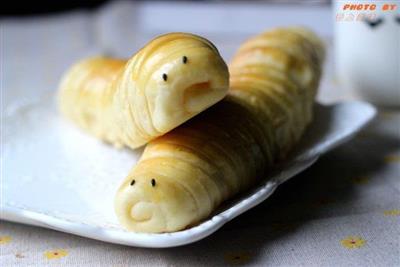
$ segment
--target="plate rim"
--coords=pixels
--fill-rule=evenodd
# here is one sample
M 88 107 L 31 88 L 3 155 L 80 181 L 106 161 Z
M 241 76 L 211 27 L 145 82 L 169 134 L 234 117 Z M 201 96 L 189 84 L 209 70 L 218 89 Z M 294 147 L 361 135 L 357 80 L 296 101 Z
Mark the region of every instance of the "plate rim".
M 210 235 L 219 229 L 228 222 L 259 204 L 269 197 L 276 189 L 281 184 L 295 176 L 309 167 L 316 162 L 321 155 L 346 142 L 354 136 L 362 129 L 368 125 L 375 117 L 377 112 L 375 107 L 367 102 L 359 101 L 342 101 L 331 104 L 318 104 L 325 107 L 334 108 L 343 105 L 362 106 L 366 110 L 362 121 L 358 121 L 358 125 L 351 131 L 345 134 L 340 138 L 332 141 L 322 150 L 315 154 L 303 159 L 295 159 L 287 169 L 283 169 L 269 180 L 250 190 L 249 194 L 232 206 L 201 223 L 188 229 L 171 233 L 140 233 L 130 232 L 121 228 L 105 227 L 94 225 L 79 221 L 75 221 L 52 214 L 9 203 L 0 203 L 0 219 L 8 221 L 38 226 L 76 235 L 111 243 L 139 247 L 157 248 L 174 247 L 189 244 L 202 239 Z M 287 171 L 291 172 L 282 179 L 278 177 Z

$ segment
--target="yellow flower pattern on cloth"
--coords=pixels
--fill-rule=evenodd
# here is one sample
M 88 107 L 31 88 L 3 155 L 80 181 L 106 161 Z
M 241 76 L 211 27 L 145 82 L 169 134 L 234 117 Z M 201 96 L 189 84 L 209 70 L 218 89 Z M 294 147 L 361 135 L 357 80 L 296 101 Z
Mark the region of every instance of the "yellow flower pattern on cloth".
M 0 236 L 0 245 L 6 244 L 8 243 L 13 239 L 9 236 Z
M 224 256 L 226 262 L 233 265 L 239 265 L 248 263 L 251 259 L 251 253 L 246 251 L 242 251 L 238 252 L 229 252 L 225 254 L 225 258 Z
M 356 177 L 351 179 L 351 180 L 354 184 L 358 184 L 359 185 L 368 183 L 369 180 L 368 177 L 360 176 L 362 177 Z
M 389 155 L 384 158 L 386 159 L 384 159 L 386 163 L 399 163 L 400 161 L 400 155 Z
M 335 200 L 331 198 L 323 197 L 318 199 L 313 203 L 312 204 L 317 207 L 324 206 L 335 203 Z
M 26 257 L 24 255 L 20 253 L 16 253 L 15 256 L 16 258 L 21 259 Z
M 44 254 L 45 257 L 50 260 L 51 259 L 58 259 L 64 257 L 68 255 L 68 252 L 66 250 L 60 249 L 56 249 L 58 250 L 46 251 Z
M 385 119 L 390 119 L 394 117 L 395 113 L 391 112 L 384 111 L 380 113 L 381 117 Z
M 292 222 L 286 222 L 288 223 L 280 222 L 272 222 L 271 225 L 272 229 L 277 232 L 286 232 L 294 230 L 296 228 L 296 224 Z
M 362 139 L 371 137 L 371 133 L 365 132 L 367 131 L 361 131 L 363 132 L 359 132 L 356 136 L 358 138 L 362 138 Z
M 361 238 L 362 237 L 354 236 L 349 236 L 341 240 L 341 244 L 345 247 L 349 249 L 351 249 L 360 248 L 364 246 L 366 242 L 367 241 Z
M 385 216 L 400 216 L 400 210 L 398 209 L 393 209 L 391 210 L 385 210 L 384 213 Z

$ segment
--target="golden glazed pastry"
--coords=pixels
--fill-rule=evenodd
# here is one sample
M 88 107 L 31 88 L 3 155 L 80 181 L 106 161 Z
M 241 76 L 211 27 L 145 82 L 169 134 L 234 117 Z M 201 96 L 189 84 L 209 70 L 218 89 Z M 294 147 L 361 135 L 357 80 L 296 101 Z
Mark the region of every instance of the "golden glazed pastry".
M 99 138 L 118 146 L 127 146 L 131 148 L 136 148 L 169 131 L 220 100 L 225 96 L 228 90 L 229 75 L 227 67 L 214 45 L 204 38 L 195 35 L 184 33 L 171 33 L 159 37 L 151 41 L 128 61 L 109 58 L 94 58 L 81 61 L 71 68 L 64 77 L 61 83 L 59 95 L 60 108 L 63 114 L 80 127 L 90 132 Z
M 274 161 L 284 157 L 295 145 L 312 119 L 312 108 L 320 77 L 324 52 L 323 43 L 311 32 L 302 28 L 286 28 L 273 30 L 254 37 L 243 44 L 235 56 L 230 66 L 230 91 L 225 99 L 181 126 L 148 144 L 138 164 L 134 167 L 117 192 L 115 200 L 115 208 L 117 216 L 123 226 L 132 231 L 157 233 L 179 231 L 200 222 L 209 216 L 225 200 L 239 192 L 247 189 L 258 180 L 264 178 Z

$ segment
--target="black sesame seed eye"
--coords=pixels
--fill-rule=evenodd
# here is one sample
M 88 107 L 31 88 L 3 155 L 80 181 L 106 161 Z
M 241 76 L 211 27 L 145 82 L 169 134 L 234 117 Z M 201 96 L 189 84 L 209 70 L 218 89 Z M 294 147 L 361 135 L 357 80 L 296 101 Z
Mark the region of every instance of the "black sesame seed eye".
M 186 56 L 183 56 L 183 60 L 182 58 L 184 64 L 186 64 L 188 59 L 187 58 Z
M 153 187 L 157 184 L 156 183 L 155 179 L 151 179 L 151 184 Z
M 398 15 L 395 17 L 395 21 L 399 24 L 400 24 L 400 15 Z
M 132 187 L 135 183 L 135 180 L 132 180 L 130 184 Z
M 166 81 L 167 81 L 168 77 L 167 74 L 164 73 L 162 76 L 163 80 Z
M 372 28 L 374 28 L 378 26 L 383 23 L 383 18 L 373 19 L 373 20 L 366 18 L 364 20 L 367 24 L 369 26 Z

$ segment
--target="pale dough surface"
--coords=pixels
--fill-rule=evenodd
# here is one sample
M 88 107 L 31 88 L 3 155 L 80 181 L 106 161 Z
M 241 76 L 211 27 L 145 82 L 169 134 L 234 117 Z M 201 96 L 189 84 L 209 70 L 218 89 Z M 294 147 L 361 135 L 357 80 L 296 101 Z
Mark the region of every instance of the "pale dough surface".
M 298 141 L 311 120 L 314 100 L 319 82 L 324 54 L 323 44 L 314 33 L 304 28 L 279 28 L 256 36 L 245 42 L 239 49 L 230 65 L 230 91 L 225 99 L 181 126 L 148 144 L 140 160 L 127 177 L 116 194 L 115 203 L 116 214 L 123 226 L 130 230 L 140 232 L 169 232 L 178 231 L 195 224 L 209 216 L 223 201 L 248 188 L 265 175 L 271 165 L 276 161 L 285 157 Z
M 99 138 L 120 147 L 125 146 L 132 148 L 136 148 L 171 130 L 223 98 L 227 93 L 229 76 L 227 67 L 214 45 L 207 40 L 199 36 L 186 33 L 170 33 L 155 38 L 141 49 L 129 61 L 110 58 L 91 58 L 80 61 L 70 68 L 64 76 L 59 89 L 59 102 L 62 113 L 74 123 Z

